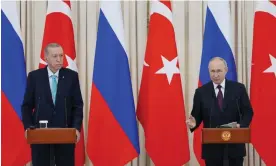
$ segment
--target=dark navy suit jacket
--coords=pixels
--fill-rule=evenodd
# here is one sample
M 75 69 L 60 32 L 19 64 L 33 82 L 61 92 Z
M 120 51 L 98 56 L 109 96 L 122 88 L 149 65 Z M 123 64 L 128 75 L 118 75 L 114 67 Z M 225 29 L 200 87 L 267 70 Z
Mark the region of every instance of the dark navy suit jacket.
M 215 95 L 214 86 L 212 82 L 210 82 L 197 89 L 195 93 L 193 107 L 191 115 L 195 118 L 197 123 L 195 128 L 191 130 L 193 132 L 203 121 L 203 128 L 215 128 L 220 125 L 232 122 L 238 122 L 241 127 L 249 127 L 253 116 L 253 111 L 244 85 L 240 83 L 228 80 L 225 80 L 225 89 L 223 103 L 223 110 L 220 109 Z M 202 144 L 202 159 L 211 158 L 219 158 L 223 157 L 224 152 L 225 144 Z M 233 157 L 242 157 L 246 155 L 245 144 L 228 144 L 228 156 Z
M 47 67 L 40 69 L 30 72 L 28 76 L 26 89 L 23 103 L 22 104 L 22 119 L 25 130 L 31 126 L 39 127 L 39 120 L 48 120 L 48 127 L 57 127 L 61 128 L 66 127 L 66 123 L 69 128 L 76 128 L 79 132 L 81 129 L 83 118 L 83 102 L 79 84 L 78 73 L 72 70 L 64 68 L 61 68 L 59 72 L 58 84 L 56 98 L 56 104 L 54 105 L 52 100 L 48 74 Z

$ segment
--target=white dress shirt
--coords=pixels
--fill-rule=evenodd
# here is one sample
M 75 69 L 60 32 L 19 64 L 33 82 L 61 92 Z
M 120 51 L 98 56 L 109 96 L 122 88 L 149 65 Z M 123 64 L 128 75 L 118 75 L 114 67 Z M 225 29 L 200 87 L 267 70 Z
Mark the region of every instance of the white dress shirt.
M 221 90 L 224 98 L 225 86 L 225 78 L 222 83 L 220 84 L 221 86 Z M 217 96 L 219 91 L 218 87 L 217 89 L 218 84 L 216 84 L 213 82 L 215 93 L 217 98 Z

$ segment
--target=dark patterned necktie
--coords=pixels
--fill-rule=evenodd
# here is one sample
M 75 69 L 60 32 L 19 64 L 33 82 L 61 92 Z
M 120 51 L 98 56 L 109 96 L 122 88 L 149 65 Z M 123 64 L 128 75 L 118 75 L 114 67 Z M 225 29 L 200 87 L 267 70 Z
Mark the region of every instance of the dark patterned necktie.
M 222 86 L 220 85 L 217 86 L 217 87 L 219 90 L 217 97 L 218 103 L 221 110 L 222 110 L 223 100 L 223 95 L 221 90 Z

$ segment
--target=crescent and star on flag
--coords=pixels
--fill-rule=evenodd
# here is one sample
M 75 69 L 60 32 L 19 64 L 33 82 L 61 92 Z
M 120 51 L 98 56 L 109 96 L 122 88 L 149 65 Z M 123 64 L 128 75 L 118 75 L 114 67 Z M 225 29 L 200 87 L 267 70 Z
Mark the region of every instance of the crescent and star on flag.
M 180 71 L 177 65 L 178 60 L 177 57 L 176 57 L 170 61 L 165 57 L 161 55 L 161 58 L 163 63 L 163 67 L 158 70 L 155 74 L 164 74 L 168 77 L 167 78 L 169 84 L 169 86 L 171 82 L 174 74 L 180 74 Z M 144 65 L 148 67 L 149 67 L 149 63 L 148 65 L 144 60 Z
M 275 75 L 275 79 L 276 77 L 276 58 L 270 54 L 269 55 L 271 63 L 271 66 L 264 71 L 264 73 L 274 73 Z

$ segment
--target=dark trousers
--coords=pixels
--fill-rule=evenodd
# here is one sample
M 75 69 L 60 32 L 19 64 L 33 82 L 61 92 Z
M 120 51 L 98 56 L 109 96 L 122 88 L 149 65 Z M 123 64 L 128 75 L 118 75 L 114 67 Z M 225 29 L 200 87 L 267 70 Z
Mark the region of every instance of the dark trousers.
M 50 166 L 50 160 L 52 159 L 56 165 L 57 166 L 74 166 L 74 156 L 75 144 L 51 144 L 53 145 L 45 144 L 44 145 L 38 144 L 40 145 L 36 144 L 35 145 L 31 145 L 32 153 L 32 162 L 33 166 Z
M 244 158 L 243 157 L 240 157 L 236 158 L 228 158 L 228 165 L 227 162 L 224 161 L 223 158 L 219 158 L 205 159 L 205 162 L 206 166 L 226 166 L 224 165 L 231 166 L 243 166 L 243 162 Z

